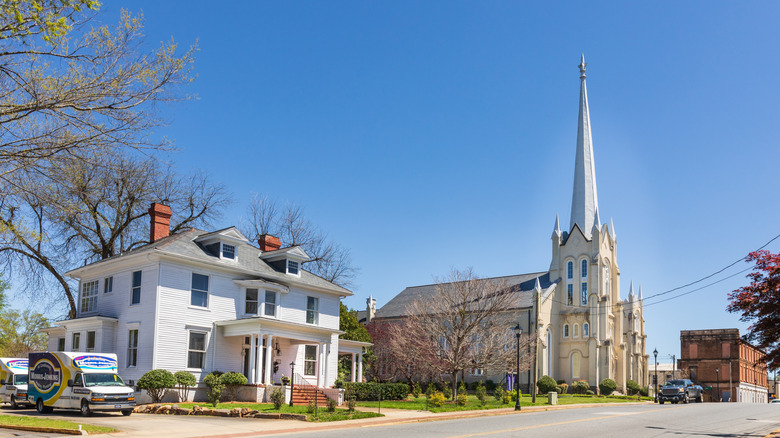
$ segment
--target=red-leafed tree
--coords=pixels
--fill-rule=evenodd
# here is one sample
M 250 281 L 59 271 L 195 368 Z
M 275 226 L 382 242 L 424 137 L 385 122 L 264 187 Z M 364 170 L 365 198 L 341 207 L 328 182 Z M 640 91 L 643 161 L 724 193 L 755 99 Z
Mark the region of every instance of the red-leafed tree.
M 733 313 L 741 313 L 740 321 L 753 323 L 744 337 L 766 353 L 765 358 L 770 369 L 777 369 L 780 365 L 780 254 L 773 254 L 765 249 L 749 253 L 746 259 L 748 263 L 755 262 L 755 270 L 746 276 L 752 281 L 750 285 L 739 288 L 729 294 L 730 303 L 727 310 Z

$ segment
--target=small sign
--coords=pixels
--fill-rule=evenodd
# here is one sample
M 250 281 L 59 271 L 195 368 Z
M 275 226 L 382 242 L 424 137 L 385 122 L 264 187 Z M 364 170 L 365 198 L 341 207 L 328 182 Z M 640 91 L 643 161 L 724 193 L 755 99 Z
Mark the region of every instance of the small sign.
M 96 369 L 100 370 L 115 369 L 117 368 L 117 361 L 111 357 L 94 355 L 86 355 L 74 358 L 73 361 L 74 366 L 84 369 Z

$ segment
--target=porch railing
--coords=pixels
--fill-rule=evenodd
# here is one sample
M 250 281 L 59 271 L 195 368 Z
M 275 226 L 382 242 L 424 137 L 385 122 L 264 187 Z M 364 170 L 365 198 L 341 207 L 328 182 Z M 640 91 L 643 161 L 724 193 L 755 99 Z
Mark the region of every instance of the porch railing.
M 291 405 L 296 392 L 296 391 L 310 401 L 314 400 L 315 410 L 318 406 L 318 394 L 319 390 L 317 386 L 317 381 L 313 382 L 307 379 L 298 373 L 294 373 L 293 376 L 291 392 Z

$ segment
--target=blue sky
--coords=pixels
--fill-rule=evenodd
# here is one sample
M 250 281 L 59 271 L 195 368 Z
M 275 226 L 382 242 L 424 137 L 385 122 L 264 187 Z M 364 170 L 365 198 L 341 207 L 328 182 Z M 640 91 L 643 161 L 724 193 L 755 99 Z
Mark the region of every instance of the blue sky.
M 617 233 L 622 296 L 627 296 L 630 281 L 643 286 L 645 297 L 697 280 L 735 261 L 780 233 L 776 197 L 780 101 L 777 23 L 780 4 L 767 2 L 376 2 L 230 2 L 227 6 L 201 1 L 177 2 L 137 1 L 122 5 L 146 17 L 147 44 L 153 47 L 172 37 L 185 46 L 198 40 L 197 78 L 187 90 L 199 99 L 162 108 L 170 123 L 156 134 L 172 138 L 181 151 L 172 157 L 181 172 L 206 172 L 229 187 L 236 201 L 219 226 L 237 225 L 253 191 L 302 205 L 310 219 L 350 250 L 360 271 L 349 306 L 362 309 L 371 293 L 381 306 L 407 286 L 427 284 L 454 268 L 472 267 L 480 276 L 497 276 L 548 270 L 555 214 L 568 225 L 575 151 L 580 53 L 586 55 L 601 220 L 613 219 Z M 661 304 L 646 303 L 647 352 L 657 348 L 662 361 L 679 352 L 679 330 L 747 326 L 725 311 L 727 293 L 746 282 L 741 274 L 713 286 Z M 99 20 L 115 22 L 120 3 L 105 4 Z M 748 266 L 742 262 L 712 280 L 734 274 Z M 780 240 L 767 248 L 780 251 Z

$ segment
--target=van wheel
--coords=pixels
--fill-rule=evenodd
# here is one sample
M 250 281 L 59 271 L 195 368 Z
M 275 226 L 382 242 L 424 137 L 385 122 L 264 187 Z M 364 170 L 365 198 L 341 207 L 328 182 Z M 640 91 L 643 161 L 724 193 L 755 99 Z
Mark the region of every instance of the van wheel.
M 10 398 L 10 404 L 12 409 L 18 409 L 19 407 L 19 405 L 17 403 L 14 395 L 11 395 Z
M 89 406 L 88 402 L 86 400 L 82 400 L 81 405 L 80 411 L 82 416 L 87 417 L 91 416 L 92 415 L 92 411 Z
M 659 403 L 661 405 L 662 405 L 666 402 L 664 400 L 660 400 Z
M 42 399 L 40 398 L 38 398 L 36 402 L 36 411 L 40 414 L 48 413 L 45 405 L 44 404 Z
M 123 416 L 129 416 L 131 415 L 133 411 L 131 410 L 123 410 L 121 411 Z
M 696 403 L 702 403 L 702 397 L 701 395 L 696 398 Z

